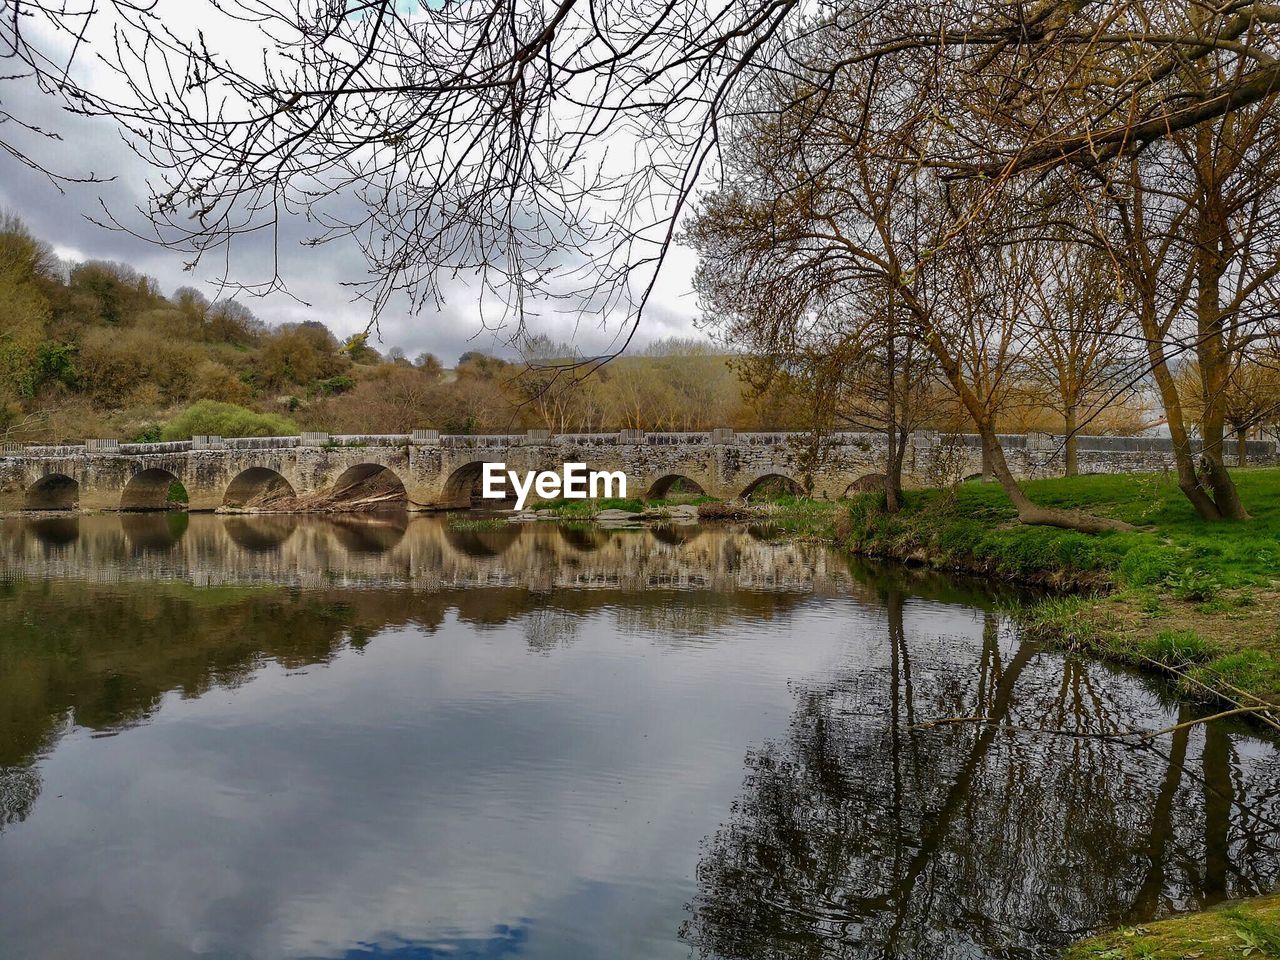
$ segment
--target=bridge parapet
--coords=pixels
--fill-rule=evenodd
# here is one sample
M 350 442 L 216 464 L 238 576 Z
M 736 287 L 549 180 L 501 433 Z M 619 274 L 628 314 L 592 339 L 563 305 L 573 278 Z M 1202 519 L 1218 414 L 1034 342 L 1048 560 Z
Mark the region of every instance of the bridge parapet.
M 523 438 L 523 435 L 444 435 L 440 437 L 441 446 L 453 449 L 482 449 L 517 446 Z
M 242 450 L 261 450 L 287 448 L 294 448 L 301 445 L 301 437 L 295 436 L 275 437 L 224 438 L 224 445 L 227 449 Z
M 122 443 L 114 448 L 103 448 L 97 452 L 103 453 L 115 453 L 123 455 L 133 455 L 175 453 L 186 452 L 197 448 L 195 438 L 191 440 L 146 443 Z

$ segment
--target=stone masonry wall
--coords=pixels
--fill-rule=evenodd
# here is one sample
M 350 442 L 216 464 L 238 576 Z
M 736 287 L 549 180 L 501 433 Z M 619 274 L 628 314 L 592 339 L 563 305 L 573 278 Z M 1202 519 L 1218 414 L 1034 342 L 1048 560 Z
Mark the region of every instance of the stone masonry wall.
M 534 430 L 521 435 L 445 436 L 426 429 L 409 435 L 328 436 L 231 439 L 212 437 L 158 444 L 123 444 L 108 440 L 88 441 L 84 445 L 9 447 L 0 452 L 0 510 L 72 507 L 88 510 L 163 509 L 170 484 L 176 480 L 186 488 L 190 510 L 212 510 L 226 503 L 228 489 L 283 478 L 298 495 L 323 493 L 383 467 L 402 481 L 411 507 L 425 509 L 467 505 L 484 462 L 501 462 L 515 471 L 560 470 L 566 462 L 584 462 L 589 470 L 625 472 L 630 496 L 660 495 L 675 477 L 685 478 L 714 498 L 747 496 L 758 483 L 772 479 L 810 486 L 813 496 L 831 499 L 876 482 L 883 469 L 885 448 L 882 434 L 848 433 L 832 435 L 822 467 L 807 479 L 802 471 L 804 435 L 783 433 L 668 433 L 550 434 Z M 982 476 L 981 456 L 977 436 L 917 432 L 909 440 L 904 479 L 908 484 L 923 485 Z M 1168 439 L 1140 437 L 1080 437 L 1077 445 L 1080 473 L 1160 472 L 1172 468 L 1172 450 Z M 1002 442 L 1011 468 L 1020 479 L 1062 474 L 1063 438 L 1046 434 L 1003 436 Z M 1277 463 L 1276 444 L 1256 441 L 1249 444 L 1249 463 L 1257 465 Z

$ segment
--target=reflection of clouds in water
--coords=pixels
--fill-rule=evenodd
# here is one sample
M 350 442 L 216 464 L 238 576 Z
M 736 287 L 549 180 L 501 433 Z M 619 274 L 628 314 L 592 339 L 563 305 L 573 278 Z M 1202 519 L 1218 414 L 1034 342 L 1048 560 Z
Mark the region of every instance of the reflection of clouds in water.
M 483 939 L 503 918 L 532 917 L 524 955 L 547 959 L 623 957 L 618 945 L 658 938 L 653 957 L 683 955 L 671 937 L 688 892 L 667 878 L 687 875 L 698 843 L 740 779 L 741 742 L 764 733 L 789 708 L 785 683 L 775 682 L 742 698 L 733 692 L 794 669 L 819 670 L 843 642 L 837 637 L 799 651 L 753 639 L 750 624 L 694 673 L 673 658 L 652 656 L 650 643 L 618 645 L 607 606 L 582 623 L 572 654 L 531 655 L 524 619 L 479 632 L 449 617 L 426 642 L 418 630 L 378 634 L 361 655 L 338 653 L 327 666 L 260 667 L 250 684 L 196 699 L 166 698 L 147 727 L 110 739 L 69 738 L 42 764 L 48 792 L 65 796 L 26 824 L 19 843 L 5 848 L 0 883 L 21 893 L 0 903 L 0 927 L 19 944 L 41 943 L 33 958 L 82 955 L 91 937 L 96 957 L 189 956 L 192 943 L 217 955 L 338 957 L 357 943 L 439 943 L 445 929 L 464 939 Z M 39 921 L 48 902 L 77 901 L 75 927 L 48 932 Z M 531 622 L 564 625 L 570 615 L 548 608 Z M 689 681 L 697 675 L 715 676 L 718 693 Z M 699 774 L 674 781 L 665 771 L 687 768 Z M 83 869 L 88 849 L 95 850 L 92 870 Z M 106 850 L 91 838 L 114 837 Z
M 399 938 L 358 945 L 332 957 L 315 957 L 308 960 L 499 960 L 522 953 L 528 937 L 528 931 L 522 926 L 498 925 L 490 937 L 476 937 L 438 938 L 429 942 L 419 941 L 410 942 Z

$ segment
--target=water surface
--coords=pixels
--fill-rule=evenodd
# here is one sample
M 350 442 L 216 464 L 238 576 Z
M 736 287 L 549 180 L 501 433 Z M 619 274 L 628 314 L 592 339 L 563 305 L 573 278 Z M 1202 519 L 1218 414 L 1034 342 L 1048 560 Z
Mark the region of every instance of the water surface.
M 1049 958 L 1082 933 L 1275 887 L 1280 773 L 1275 743 L 1241 726 L 1193 727 L 1143 748 L 1080 735 L 1133 726 L 1157 728 L 1198 715 L 1155 680 L 1023 645 L 987 595 L 969 585 L 851 564 L 821 547 L 778 542 L 765 529 L 732 527 L 623 531 L 541 524 L 492 527 L 428 517 L 325 518 L 153 515 L 17 518 L 0 523 L 0 956 L 18 958 L 564 958 Z M 978 716 L 995 722 L 925 726 L 937 718 Z

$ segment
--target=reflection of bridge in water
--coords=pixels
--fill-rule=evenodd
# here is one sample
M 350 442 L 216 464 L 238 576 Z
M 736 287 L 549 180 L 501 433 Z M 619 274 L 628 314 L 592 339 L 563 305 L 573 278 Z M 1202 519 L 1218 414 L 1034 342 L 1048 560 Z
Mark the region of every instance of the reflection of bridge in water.
M 286 515 L 236 516 L 149 513 L 12 519 L 0 524 L 0 577 L 47 577 L 105 582 L 144 580 L 187 582 L 197 586 L 271 584 L 311 588 L 398 586 L 427 591 L 495 587 L 535 590 L 698 590 L 716 592 L 746 591 L 828 595 L 847 591 L 850 578 L 844 563 L 823 547 L 774 540 L 766 527 L 663 527 L 613 531 L 591 525 L 480 523 L 450 523 L 445 518 L 406 514 L 314 516 Z

